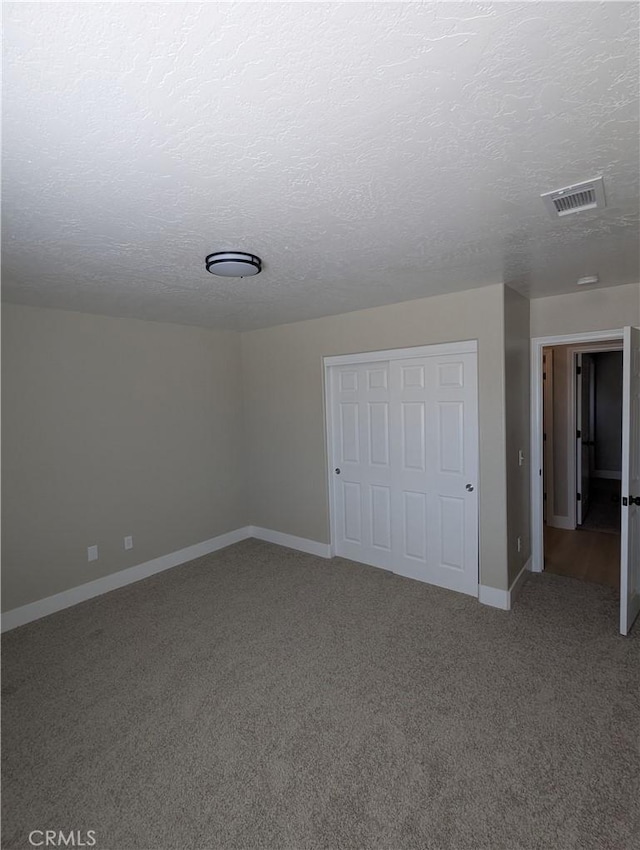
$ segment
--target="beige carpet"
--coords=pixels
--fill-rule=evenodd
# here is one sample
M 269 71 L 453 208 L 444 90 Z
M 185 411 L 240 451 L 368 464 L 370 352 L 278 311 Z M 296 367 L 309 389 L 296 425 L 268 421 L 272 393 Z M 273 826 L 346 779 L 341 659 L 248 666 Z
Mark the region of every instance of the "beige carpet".
M 332 848 L 539 850 L 624 850 L 640 847 L 640 642 L 638 631 L 626 640 L 617 634 L 617 598 L 612 589 L 551 575 L 530 577 L 510 614 L 482 606 L 472 599 L 341 560 L 326 561 L 258 541 L 248 541 L 9 633 L 4 639 L 3 848 L 28 848 L 28 833 L 33 829 L 95 830 L 98 850 L 216 848 L 227 850 Z

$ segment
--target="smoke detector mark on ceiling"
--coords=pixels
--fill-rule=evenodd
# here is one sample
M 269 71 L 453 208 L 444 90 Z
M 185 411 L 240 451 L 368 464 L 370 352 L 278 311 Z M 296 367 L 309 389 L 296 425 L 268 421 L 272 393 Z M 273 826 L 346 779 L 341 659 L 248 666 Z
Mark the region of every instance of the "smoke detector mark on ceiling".
M 606 206 L 604 191 L 603 178 L 600 176 L 587 181 L 542 194 L 541 196 L 551 217 L 556 218 L 592 209 L 600 209 Z

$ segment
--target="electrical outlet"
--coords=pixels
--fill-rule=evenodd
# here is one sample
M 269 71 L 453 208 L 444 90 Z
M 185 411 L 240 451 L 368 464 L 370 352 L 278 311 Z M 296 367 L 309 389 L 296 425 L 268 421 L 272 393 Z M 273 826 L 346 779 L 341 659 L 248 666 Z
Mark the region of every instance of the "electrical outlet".
M 93 545 L 88 547 L 87 552 L 88 562 L 94 561 L 98 559 L 98 545 Z
M 517 539 L 517 551 L 520 552 L 521 552 L 522 544 L 522 540 L 520 536 L 518 536 Z
M 524 451 L 519 449 L 518 454 L 518 464 L 519 466 L 523 466 L 524 462 Z
M 133 547 L 133 537 L 131 536 L 125 536 L 124 539 L 124 549 L 127 550 L 131 550 Z

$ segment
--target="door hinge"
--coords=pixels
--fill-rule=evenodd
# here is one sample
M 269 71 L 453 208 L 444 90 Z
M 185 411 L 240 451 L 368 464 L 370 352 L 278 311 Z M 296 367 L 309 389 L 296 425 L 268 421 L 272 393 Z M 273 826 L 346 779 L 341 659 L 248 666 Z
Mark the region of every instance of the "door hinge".
M 547 438 L 547 437 L 546 433 L 543 433 L 543 442 L 546 442 Z
M 579 439 L 581 438 L 581 430 L 578 429 L 576 432 L 576 438 Z
M 579 365 L 577 368 L 577 375 L 581 375 L 582 371 L 582 369 Z
M 582 494 L 578 493 L 576 495 L 576 499 L 579 503 L 581 500 L 581 495 Z
M 624 506 L 628 506 L 628 501 L 627 497 L 622 497 L 622 505 Z

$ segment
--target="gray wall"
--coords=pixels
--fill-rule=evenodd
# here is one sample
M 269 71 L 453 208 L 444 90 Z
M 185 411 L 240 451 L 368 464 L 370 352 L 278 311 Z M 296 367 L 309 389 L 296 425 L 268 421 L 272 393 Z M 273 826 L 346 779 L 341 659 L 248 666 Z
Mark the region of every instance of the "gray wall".
M 513 582 L 531 555 L 530 541 L 530 465 L 529 461 L 530 431 L 530 341 L 529 337 L 530 301 L 509 288 L 504 287 L 505 354 L 505 410 L 506 432 L 507 510 L 507 534 L 509 584 Z M 524 465 L 519 466 L 518 451 L 524 451 Z M 518 553 L 517 538 L 521 537 L 521 549 Z
M 245 333 L 242 337 L 247 459 L 252 478 L 250 493 L 250 524 L 329 543 L 328 489 L 323 388 L 323 356 L 396 348 L 467 339 L 478 339 L 480 444 L 480 567 L 482 584 L 506 590 L 509 586 L 506 545 L 507 538 L 504 391 L 504 286 L 494 286 Z
M 242 463 L 240 344 L 239 335 L 181 326 L 6 305 L 2 311 L 3 423 L 3 610 L 8 610 L 246 525 Z M 87 563 L 87 545 L 99 545 L 99 561 Z M 123 551 L 123 535 L 134 535 L 134 550 Z
M 607 330 L 621 328 L 625 326 L 640 326 L 640 283 L 636 283 L 604 289 L 579 291 L 566 295 L 560 295 L 532 300 L 530 328 L 532 338 L 546 336 L 585 332 L 593 330 Z
M 596 471 L 621 472 L 622 428 L 622 367 L 623 359 L 622 352 L 603 352 L 594 355 L 595 373 L 596 418 L 595 425 L 595 461 Z
M 527 451 L 528 402 L 524 332 L 527 304 L 513 292 L 499 285 L 242 334 L 9 305 L 3 307 L 3 610 L 11 609 L 251 523 L 323 542 L 329 541 L 322 356 L 468 339 L 479 341 L 480 437 L 480 547 L 482 584 L 506 590 L 528 553 L 528 492 L 523 484 L 528 466 L 516 469 L 518 447 Z M 530 329 L 534 336 L 640 324 L 640 284 L 535 300 L 530 305 Z M 98 543 L 100 559 L 88 565 L 85 547 Z M 126 553 L 121 544 L 124 534 L 134 535 L 134 549 Z M 517 535 L 523 536 L 523 552 L 513 551 Z

